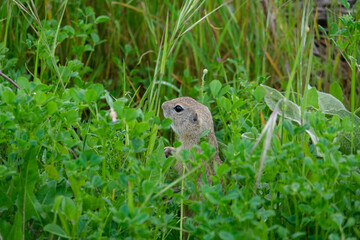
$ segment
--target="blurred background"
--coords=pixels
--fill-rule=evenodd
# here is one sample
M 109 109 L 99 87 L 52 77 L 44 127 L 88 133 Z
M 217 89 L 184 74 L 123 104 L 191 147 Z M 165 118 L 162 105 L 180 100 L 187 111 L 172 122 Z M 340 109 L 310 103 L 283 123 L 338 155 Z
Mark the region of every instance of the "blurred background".
M 219 0 L 193 1 L 194 6 L 178 28 L 177 23 L 181 17 L 182 1 L 154 1 L 150 0 L 110 1 L 68 1 L 46 0 L 16 1 L 4 0 L 0 6 L 0 70 L 15 80 L 20 76 L 26 75 L 31 79 L 38 78 L 41 82 L 49 84 L 61 76 L 66 85 L 81 85 L 91 82 L 101 83 L 116 97 L 126 94 L 136 95 L 136 101 L 140 101 L 146 90 L 157 77 L 156 66 L 160 65 L 159 57 L 163 49 L 165 30 L 169 43 L 171 35 L 176 42 L 167 51 L 166 62 L 161 73 L 161 81 L 167 82 L 159 91 L 160 96 L 198 95 L 203 70 L 208 68 L 207 81 L 217 79 L 241 91 L 241 85 L 252 83 L 263 83 L 281 89 L 285 88 L 292 68 L 297 65 L 296 76 L 298 88 L 304 82 L 312 41 L 314 44 L 310 80 L 310 84 L 325 92 L 341 90 L 344 95 L 336 94 L 348 107 L 351 84 L 351 69 L 344 56 L 331 39 L 325 36 L 324 31 L 329 35 L 329 27 L 341 29 L 339 17 L 350 12 L 355 19 L 359 19 L 360 5 L 354 0 L 347 1 L 325 0 L 318 1 L 280 0 L 246 1 L 237 0 L 224 2 Z M 53 52 L 59 75 L 54 73 L 54 64 L 49 56 L 49 51 Z M 297 50 L 301 50 L 300 60 L 296 62 Z M 204 19 L 201 19 L 219 6 L 222 6 Z M 348 2 L 349 10 L 340 2 Z M 359 73 L 355 77 L 359 82 Z M 187 29 L 202 20 L 192 28 Z

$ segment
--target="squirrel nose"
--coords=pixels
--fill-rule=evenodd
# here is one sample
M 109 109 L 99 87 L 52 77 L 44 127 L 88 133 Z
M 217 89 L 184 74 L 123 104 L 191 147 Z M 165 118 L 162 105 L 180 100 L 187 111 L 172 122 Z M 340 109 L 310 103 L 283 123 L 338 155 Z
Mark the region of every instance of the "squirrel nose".
M 165 101 L 161 106 L 161 107 L 163 111 L 163 115 L 166 119 L 167 118 L 166 109 L 165 111 L 166 106 Z

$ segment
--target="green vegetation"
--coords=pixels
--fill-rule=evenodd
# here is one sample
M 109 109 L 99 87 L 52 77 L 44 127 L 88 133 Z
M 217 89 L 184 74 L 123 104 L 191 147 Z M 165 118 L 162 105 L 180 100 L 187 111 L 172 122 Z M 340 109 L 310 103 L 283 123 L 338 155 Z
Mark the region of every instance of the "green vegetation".
M 179 239 L 186 230 L 195 239 L 360 239 L 360 122 L 359 117 L 360 3 L 350 6 L 346 0 L 330 1 L 327 28 L 318 24 L 316 1 L 252 1 L 189 0 L 183 1 L 115 1 L 3 0 L 0 5 L 0 187 L 0 239 Z M 216 150 L 204 140 L 197 146 L 203 150 L 201 154 L 193 150 L 183 154 L 184 162 L 192 162 L 193 171 L 180 178 L 173 169 L 176 159 L 164 157 L 164 146 L 176 145 L 175 135 L 170 129 L 171 120 L 163 118 L 160 108 L 162 101 L 185 95 L 193 97 L 211 108 L 224 164 L 215 167 L 217 175 L 213 177 L 213 186 L 204 185 L 197 192 L 196 177 L 201 170 L 201 159 L 210 159 Z M 187 204 L 195 214 L 181 225 L 183 204 Z M 172 186 L 185 187 L 178 193 L 173 193 Z M 6 76 L 16 82 L 18 88 L 6 80 Z M 197 200 L 189 201 L 189 196 L 195 193 Z M 349 14 L 341 14 L 341 5 Z M 221 180 L 225 180 L 225 190 L 221 185 Z

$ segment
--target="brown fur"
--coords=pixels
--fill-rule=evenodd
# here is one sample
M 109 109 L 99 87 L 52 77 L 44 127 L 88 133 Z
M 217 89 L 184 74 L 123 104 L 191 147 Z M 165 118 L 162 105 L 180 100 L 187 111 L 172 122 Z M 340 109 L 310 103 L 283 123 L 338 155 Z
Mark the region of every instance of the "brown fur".
M 219 166 L 222 162 L 218 153 L 218 144 L 215 135 L 212 116 L 208 108 L 204 105 L 189 97 L 181 97 L 163 103 L 162 107 L 165 117 L 172 119 L 172 128 L 179 137 L 179 141 L 183 143 L 177 150 L 172 147 L 165 147 L 164 152 L 167 157 L 173 153 L 178 154 L 183 149 L 190 150 L 195 145 L 199 143 L 201 134 L 204 130 L 209 130 L 207 136 L 210 144 L 216 147 L 216 153 L 213 159 L 212 159 L 207 163 L 203 162 L 208 183 L 211 185 L 212 183 L 210 176 L 215 174 L 213 166 L 215 161 Z M 179 176 L 182 176 L 183 172 L 183 165 L 181 162 L 177 162 L 174 167 L 178 172 Z M 184 215 L 188 217 L 194 216 L 187 205 L 184 205 Z M 201 173 L 197 178 L 197 187 L 202 186 L 201 177 Z M 175 108 L 178 104 L 183 110 L 180 112 L 176 112 Z M 183 236 L 183 239 L 188 239 L 189 235 L 186 231 Z M 194 199 L 194 195 L 189 198 Z
M 190 150 L 195 145 L 199 143 L 201 133 L 206 130 L 210 130 L 207 136 L 210 144 L 216 147 L 216 153 L 213 159 L 210 160 L 209 164 L 204 164 L 207 179 L 209 184 L 212 184 L 210 176 L 215 174 L 213 167 L 215 161 L 218 165 L 223 164 L 218 153 L 218 144 L 215 135 L 212 116 L 208 108 L 204 105 L 189 97 L 181 97 L 163 103 L 162 107 L 165 117 L 172 119 L 172 128 L 179 137 L 179 141 L 183 144 L 177 149 L 167 147 L 163 150 L 167 156 L 174 152 L 178 153 L 183 149 Z M 181 162 L 176 162 L 175 167 L 181 177 L 183 171 L 183 166 Z M 178 105 L 184 109 L 180 112 L 176 112 L 174 107 Z M 201 184 L 200 176 L 198 176 L 197 185 L 200 186 Z

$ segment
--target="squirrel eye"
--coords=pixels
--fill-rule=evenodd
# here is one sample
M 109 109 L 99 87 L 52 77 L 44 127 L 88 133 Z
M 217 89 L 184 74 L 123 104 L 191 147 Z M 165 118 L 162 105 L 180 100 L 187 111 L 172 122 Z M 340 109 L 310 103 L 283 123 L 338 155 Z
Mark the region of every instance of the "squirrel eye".
M 174 109 L 175 111 L 179 113 L 179 112 L 183 111 L 183 108 L 181 106 L 177 105 L 174 107 Z

